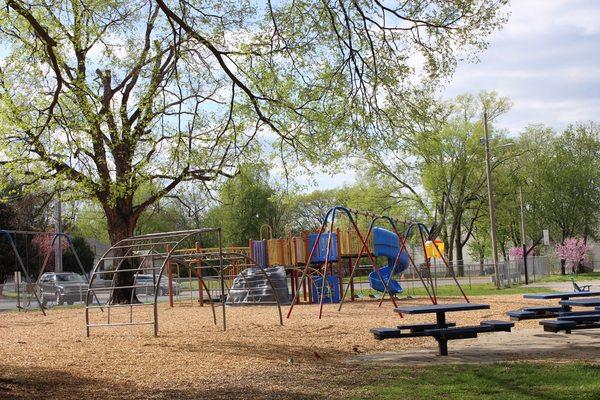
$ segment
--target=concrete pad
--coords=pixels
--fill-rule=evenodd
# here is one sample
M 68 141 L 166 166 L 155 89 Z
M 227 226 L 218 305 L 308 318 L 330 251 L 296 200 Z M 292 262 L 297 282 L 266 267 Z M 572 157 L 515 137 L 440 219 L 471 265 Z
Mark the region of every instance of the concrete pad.
M 422 366 L 440 364 L 481 363 L 488 363 L 506 361 L 545 361 L 554 360 L 558 362 L 585 361 L 597 362 L 600 358 L 600 330 L 580 331 L 575 331 L 571 334 L 545 332 L 541 329 L 530 329 L 518 330 L 510 333 L 504 332 L 485 334 L 480 334 L 477 339 L 454 340 L 448 343 L 449 355 L 444 357 L 438 355 L 437 341 L 431 339 L 432 345 L 430 349 L 408 350 L 396 352 L 391 351 L 379 353 L 357 355 L 347 362 L 352 363 L 371 363 L 379 365 L 389 365 Z M 403 339 L 387 339 L 391 341 Z

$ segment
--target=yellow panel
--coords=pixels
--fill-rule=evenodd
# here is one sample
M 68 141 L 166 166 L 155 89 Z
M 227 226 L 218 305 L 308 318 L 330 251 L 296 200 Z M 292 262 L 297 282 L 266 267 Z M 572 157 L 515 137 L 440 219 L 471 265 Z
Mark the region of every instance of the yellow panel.
M 340 250 L 342 255 L 358 255 L 362 247 L 362 243 L 358 235 L 354 229 L 339 231 Z M 373 235 L 371 234 L 367 242 L 368 250 L 373 252 Z M 365 235 L 366 237 L 366 232 L 360 232 L 364 239 Z

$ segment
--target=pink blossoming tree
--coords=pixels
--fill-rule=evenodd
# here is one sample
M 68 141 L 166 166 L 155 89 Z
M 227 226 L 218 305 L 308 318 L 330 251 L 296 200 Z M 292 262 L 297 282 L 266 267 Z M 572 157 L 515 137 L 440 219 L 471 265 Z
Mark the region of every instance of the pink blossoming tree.
M 561 264 L 564 266 L 564 262 L 569 262 L 574 273 L 580 272 L 583 266 L 585 266 L 588 259 L 588 255 L 592 248 L 581 238 L 570 237 L 564 240 L 563 244 L 557 244 L 555 248 L 556 253 L 561 260 Z M 563 268 L 563 274 L 564 272 L 564 267 Z
M 55 248 L 53 245 L 53 235 L 37 235 L 33 237 L 31 242 L 35 250 L 36 254 L 37 261 L 41 267 L 44 261 L 48 256 L 48 260 L 43 272 L 50 271 L 54 271 L 55 263 Z M 64 255 L 68 248 L 68 244 L 67 240 L 63 237 L 61 237 L 61 249 Z M 58 238 L 55 240 L 59 240 Z
M 523 258 L 523 247 L 521 246 L 517 246 L 515 247 L 511 247 L 509 250 L 509 258 L 512 260 L 519 260 Z

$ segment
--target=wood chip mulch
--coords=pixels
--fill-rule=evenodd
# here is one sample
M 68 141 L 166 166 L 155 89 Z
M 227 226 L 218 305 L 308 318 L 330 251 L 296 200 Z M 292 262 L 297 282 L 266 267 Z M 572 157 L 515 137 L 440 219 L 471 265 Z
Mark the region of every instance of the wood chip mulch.
M 398 316 L 389 301 L 380 306 L 374 301 L 359 301 L 345 304 L 340 313 L 335 305 L 325 305 L 323 319 L 318 320 L 318 305 L 302 305 L 294 308 L 292 316 L 279 326 L 276 308 L 267 306 L 227 308 L 228 329 L 223 333 L 221 324 L 213 325 L 210 307 L 186 306 L 169 307 L 165 304 L 159 305 L 159 337 L 153 337 L 151 325 L 92 329 L 90 338 L 85 337 L 84 309 L 49 310 L 46 318 L 36 311 L 0 313 L 0 398 L 134 399 L 199 398 L 271 399 L 292 398 L 346 398 L 351 391 L 362 384 L 358 370 L 344 361 L 357 354 L 420 348 L 436 349 L 436 342 L 430 338 L 376 341 L 369 332 L 369 328 L 407 323 L 432 322 L 432 315 Z M 484 319 L 507 319 L 505 313 L 509 310 L 547 302 L 524 301 L 521 295 L 473 298 L 473 302 L 489 303 L 492 309 L 465 313 L 457 313 L 447 318 L 460 325 L 477 324 Z M 136 319 L 148 318 L 152 307 L 140 307 L 134 314 Z M 538 320 L 517 323 L 516 329 L 538 327 Z M 128 318 L 128 309 L 120 309 L 121 315 L 111 310 L 113 320 Z M 401 304 L 426 304 L 425 299 L 401 300 Z M 445 299 L 444 302 L 457 302 L 461 299 Z M 94 318 L 104 318 L 99 313 Z

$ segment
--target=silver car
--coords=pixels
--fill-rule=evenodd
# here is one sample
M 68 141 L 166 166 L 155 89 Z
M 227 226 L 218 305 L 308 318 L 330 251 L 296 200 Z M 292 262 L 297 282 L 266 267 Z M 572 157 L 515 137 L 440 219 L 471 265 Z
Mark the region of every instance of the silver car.
M 88 286 L 87 282 L 81 275 L 71 272 L 61 273 L 47 272 L 42 275 L 39 280 L 40 294 L 40 299 L 45 307 L 49 302 L 53 302 L 57 305 L 62 305 L 66 302 L 68 304 L 72 304 L 77 301 L 83 301 L 86 295 Z

